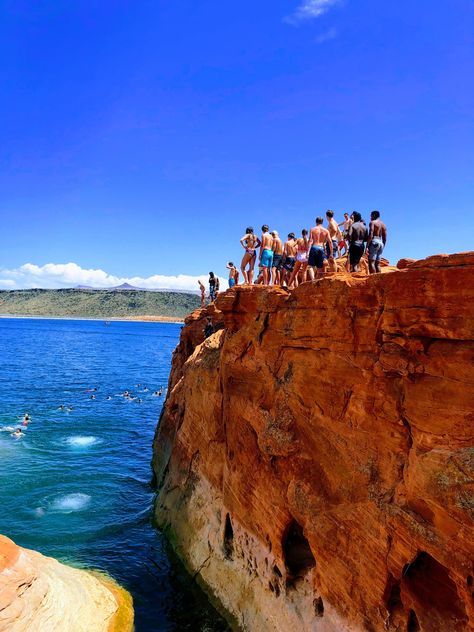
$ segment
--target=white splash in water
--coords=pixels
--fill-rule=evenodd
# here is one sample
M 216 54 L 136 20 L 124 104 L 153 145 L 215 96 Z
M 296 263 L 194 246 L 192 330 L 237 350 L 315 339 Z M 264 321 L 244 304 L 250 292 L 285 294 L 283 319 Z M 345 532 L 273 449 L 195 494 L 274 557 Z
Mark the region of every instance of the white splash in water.
M 99 443 L 99 438 L 92 436 L 75 436 L 67 438 L 66 443 L 71 447 L 81 448 L 90 446 Z
M 72 493 L 56 498 L 51 504 L 51 510 L 56 512 L 65 513 L 70 513 L 84 510 L 89 505 L 91 498 L 89 495 L 81 493 Z
M 0 431 L 3 432 L 12 432 L 16 430 L 18 426 L 3 426 L 5 427 L 0 427 Z
M 44 516 L 45 512 L 45 510 L 41 507 L 37 507 L 35 511 L 35 515 L 36 517 L 40 517 Z

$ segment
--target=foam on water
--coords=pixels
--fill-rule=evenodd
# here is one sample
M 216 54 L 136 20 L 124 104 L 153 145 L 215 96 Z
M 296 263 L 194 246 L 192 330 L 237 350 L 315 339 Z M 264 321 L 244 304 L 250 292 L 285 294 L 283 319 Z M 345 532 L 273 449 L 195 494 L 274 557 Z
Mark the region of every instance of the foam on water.
M 54 500 L 52 502 L 49 509 L 54 512 L 65 513 L 69 513 L 81 511 L 87 508 L 92 498 L 88 495 L 83 493 L 73 493 L 58 497 Z
M 76 448 L 80 448 L 89 447 L 93 445 L 97 444 L 101 441 L 97 437 L 93 436 L 73 436 L 66 439 L 66 443 L 71 447 Z
M 3 432 L 12 432 L 16 430 L 18 426 L 18 425 L 16 426 L 8 426 L 0 427 L 0 431 Z

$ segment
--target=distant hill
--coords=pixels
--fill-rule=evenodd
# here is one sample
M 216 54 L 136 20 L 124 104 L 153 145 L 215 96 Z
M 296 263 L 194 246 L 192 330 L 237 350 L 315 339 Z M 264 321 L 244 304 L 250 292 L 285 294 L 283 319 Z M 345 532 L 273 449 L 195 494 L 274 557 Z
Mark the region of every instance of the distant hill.
M 142 316 L 159 316 L 175 318 L 183 318 L 199 306 L 200 302 L 198 295 L 190 293 L 165 291 L 161 292 L 151 292 L 133 289 L 102 290 L 78 289 L 61 289 L 55 290 L 33 289 L 24 290 L 0 291 L 0 314 L 7 315 L 72 317 L 95 318 L 136 318 Z

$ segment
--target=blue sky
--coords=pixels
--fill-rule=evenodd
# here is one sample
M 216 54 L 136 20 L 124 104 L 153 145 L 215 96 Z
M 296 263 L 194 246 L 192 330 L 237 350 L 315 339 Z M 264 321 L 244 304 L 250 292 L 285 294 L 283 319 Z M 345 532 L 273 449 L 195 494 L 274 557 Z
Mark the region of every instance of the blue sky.
M 365 217 L 378 207 L 390 230 L 386 254 L 391 260 L 472 249 L 474 225 L 473 198 L 474 5 L 471 0 L 400 2 L 365 0 L 270 0 L 232 2 L 177 0 L 3 0 L 0 11 L 0 210 L 4 237 L 0 257 L 2 287 L 50 286 L 101 279 L 100 274 L 83 274 L 80 270 L 98 270 L 120 279 L 157 277 L 164 286 L 168 275 L 198 276 L 212 269 L 224 276 L 226 260 L 241 260 L 239 240 L 248 224 L 258 228 L 265 222 L 283 234 L 312 225 L 315 217 L 331 207 L 339 218 L 345 210 L 360 210 Z M 65 281 L 62 268 L 48 267 L 74 262 Z

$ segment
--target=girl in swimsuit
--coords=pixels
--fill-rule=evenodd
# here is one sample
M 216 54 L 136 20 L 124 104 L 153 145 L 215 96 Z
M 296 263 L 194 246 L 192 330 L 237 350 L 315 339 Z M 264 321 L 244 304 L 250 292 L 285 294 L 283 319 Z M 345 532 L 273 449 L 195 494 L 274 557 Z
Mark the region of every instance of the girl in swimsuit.
M 256 249 L 261 245 L 259 239 L 254 234 L 252 226 L 246 229 L 246 233 L 240 240 L 240 242 L 245 251 L 241 264 L 241 269 L 244 280 L 244 284 L 252 284 L 256 257 Z M 248 270 L 246 270 L 246 265 L 250 266 Z
M 308 261 L 307 253 L 309 240 L 308 239 L 308 231 L 305 229 L 302 230 L 302 237 L 297 240 L 297 249 L 295 266 L 287 286 L 291 287 L 294 283 L 294 287 L 298 287 L 298 276 L 301 271 L 302 275 L 302 282 L 306 281 Z

